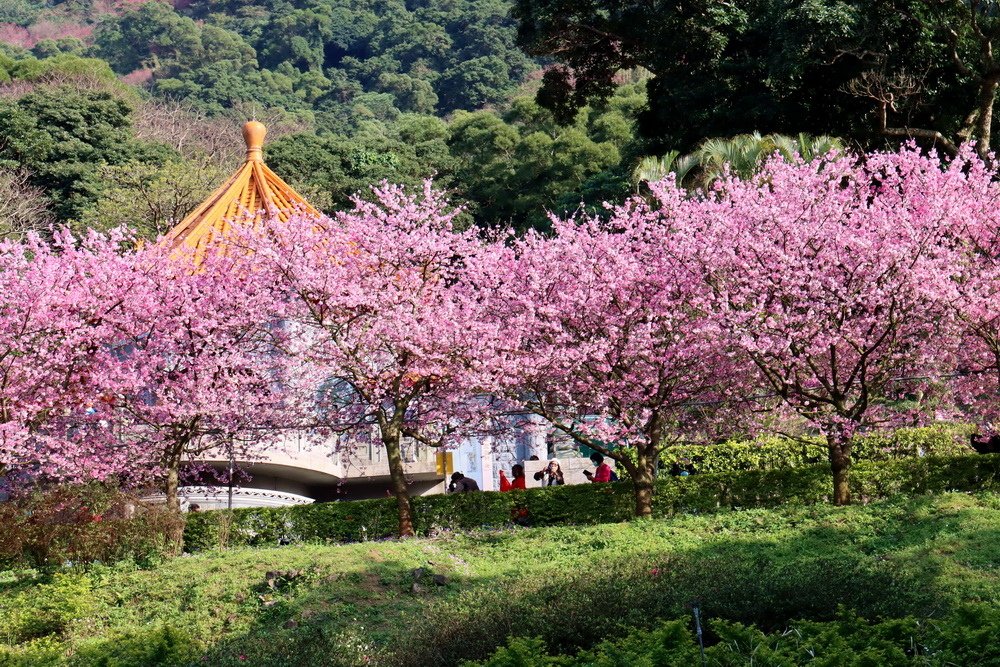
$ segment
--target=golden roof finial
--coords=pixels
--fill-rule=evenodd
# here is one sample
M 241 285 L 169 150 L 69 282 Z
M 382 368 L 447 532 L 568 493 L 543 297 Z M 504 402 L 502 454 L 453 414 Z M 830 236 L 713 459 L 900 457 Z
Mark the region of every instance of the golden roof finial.
M 243 125 L 242 132 L 247 148 L 247 161 L 208 198 L 165 235 L 165 242 L 174 247 L 185 245 L 195 250 L 195 261 L 200 262 L 212 241 L 227 234 L 233 222 L 256 224 L 266 217 L 274 216 L 285 221 L 296 211 L 319 217 L 320 213 L 263 163 L 262 150 L 266 129 L 262 123 L 252 120 Z
M 262 162 L 262 148 L 266 132 L 266 127 L 261 123 L 255 120 L 251 120 L 243 125 L 242 132 L 247 148 L 246 158 L 248 162 Z

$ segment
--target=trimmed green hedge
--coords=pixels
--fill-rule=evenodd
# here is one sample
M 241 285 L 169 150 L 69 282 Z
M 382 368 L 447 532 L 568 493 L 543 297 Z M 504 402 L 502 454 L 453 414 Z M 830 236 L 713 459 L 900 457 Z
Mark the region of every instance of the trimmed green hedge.
M 661 474 L 669 475 L 678 469 L 696 473 L 709 473 L 792 468 L 828 462 L 828 450 L 820 437 L 807 438 L 805 442 L 771 435 L 751 442 L 735 441 L 706 446 L 680 446 L 667 449 L 661 456 Z M 856 462 L 893 460 L 926 456 L 953 456 L 972 453 L 968 436 L 977 430 L 972 425 L 940 423 L 925 427 L 901 428 L 894 431 L 869 433 L 857 436 L 852 444 L 852 459 Z
M 553 487 L 505 493 L 490 492 L 414 497 L 415 528 L 419 534 L 432 534 L 441 530 L 466 530 L 497 528 L 515 523 L 536 526 L 592 524 L 625 521 L 633 516 L 632 485 L 625 483 Z M 392 537 L 397 529 L 395 501 L 389 498 L 277 508 L 261 508 L 205 512 L 189 515 L 185 531 L 185 548 L 191 552 L 219 546 L 255 546 L 302 542 L 347 542 Z M 773 507 L 787 503 L 810 504 L 828 502 L 832 485 L 828 464 L 817 464 L 797 468 L 694 475 L 657 481 L 653 510 L 658 517 L 684 513 L 710 512 L 728 508 Z M 1000 455 L 953 456 L 856 463 L 851 474 L 852 493 L 859 502 L 901 494 L 985 490 L 1000 491 Z

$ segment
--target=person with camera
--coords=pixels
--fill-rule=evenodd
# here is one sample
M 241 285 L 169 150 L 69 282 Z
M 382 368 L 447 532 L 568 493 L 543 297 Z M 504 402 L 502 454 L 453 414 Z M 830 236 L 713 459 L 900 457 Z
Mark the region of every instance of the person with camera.
M 544 486 L 562 485 L 565 484 L 563 473 L 561 469 L 560 461 L 554 458 L 550 460 L 547 467 L 535 473 L 534 478 L 537 481 L 542 481 Z

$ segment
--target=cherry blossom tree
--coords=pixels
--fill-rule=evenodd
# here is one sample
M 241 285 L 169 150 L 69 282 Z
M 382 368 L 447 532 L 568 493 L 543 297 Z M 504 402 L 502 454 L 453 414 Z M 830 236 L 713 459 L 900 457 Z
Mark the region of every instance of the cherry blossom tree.
M 120 351 L 116 360 L 119 376 L 124 368 L 127 380 L 113 390 L 115 417 L 138 462 L 142 457 L 162 484 L 169 508 L 179 511 L 178 485 L 182 465 L 207 454 L 247 462 L 257 459 L 265 449 L 279 444 L 288 429 L 298 426 L 301 414 L 282 374 L 292 369 L 281 353 L 286 332 L 278 325 L 282 305 L 263 272 L 247 271 L 242 259 L 226 252 L 209 252 L 198 264 L 162 243 L 132 254 L 129 296 L 112 317 L 112 339 Z
M 850 503 L 849 477 L 852 436 L 859 430 L 895 417 L 885 404 L 898 393 L 897 379 L 940 373 L 940 350 L 947 346 L 947 312 L 935 297 L 935 288 L 953 272 L 953 226 L 970 212 L 965 199 L 984 183 L 981 167 L 972 179 L 966 172 L 971 153 L 948 164 L 908 146 L 896 153 L 837 157 L 790 165 L 773 159 L 760 175 L 749 180 L 723 179 L 706 196 L 683 199 L 669 181 L 652 187 L 665 217 L 675 220 L 671 250 L 701 273 L 714 292 L 719 326 L 756 366 L 760 381 L 826 437 L 833 476 L 834 503 Z
M 995 172 L 976 157 L 966 157 L 966 181 L 962 199 L 961 215 L 953 216 L 954 234 L 959 253 L 952 265 L 952 273 L 933 285 L 942 304 L 953 316 L 954 330 L 948 338 L 940 341 L 942 353 L 950 352 L 955 371 L 950 382 L 960 406 L 995 432 L 1000 426 L 1000 191 Z
M 114 351 L 104 343 L 109 337 L 109 318 L 122 304 L 126 292 L 118 290 L 118 277 L 128 273 L 128 263 L 117 254 L 118 239 L 92 236 L 80 245 L 68 233 L 57 233 L 51 245 L 32 233 L 22 242 L 6 241 L 0 244 L 0 465 L 12 476 L 68 480 L 105 479 L 130 469 L 128 452 L 117 445 L 107 421 L 110 409 L 104 389 L 115 373 Z
M 190 261 L 163 245 L 122 251 L 124 238 L 93 234 L 81 244 L 67 232 L 58 232 L 54 247 L 31 235 L 25 243 L 0 243 L 0 465 L 33 478 L 80 481 L 114 477 L 137 485 L 161 480 L 170 507 L 179 511 L 178 482 L 181 465 L 203 453 L 222 448 L 244 462 L 281 437 L 283 427 L 298 415 L 280 374 L 289 364 L 275 360 L 283 332 L 271 324 L 281 311 L 262 273 L 240 273 L 240 262 L 224 253 L 212 253 L 196 270 Z
M 615 209 L 608 223 L 595 219 L 553 220 L 552 238 L 533 233 L 514 243 L 506 253 L 496 253 L 474 267 L 476 290 L 487 303 L 498 334 L 489 342 L 496 347 L 480 360 L 495 386 L 528 411 L 544 418 L 557 430 L 612 459 L 628 471 L 634 486 L 636 516 L 650 516 L 657 462 L 663 449 L 682 440 L 708 435 L 722 398 L 744 391 L 739 367 L 721 340 L 718 326 L 711 316 L 709 294 L 699 276 L 669 259 L 664 251 L 665 219 L 638 197 Z
M 284 324 L 292 332 L 289 356 L 313 374 L 306 382 L 300 372 L 298 386 L 310 387 L 316 401 L 317 424 L 326 430 L 351 436 L 340 440 L 347 446 L 375 437 L 386 449 L 392 492 L 398 504 L 400 536 L 414 534 L 412 512 L 400 445 L 405 437 L 430 446 L 446 446 L 459 436 L 490 427 L 494 401 L 468 384 L 468 367 L 480 353 L 481 339 L 477 334 L 476 300 L 466 298 L 462 278 L 465 264 L 488 249 L 473 231 L 457 232 L 451 227 L 456 212 L 427 182 L 422 193 L 413 196 L 397 186 L 383 185 L 374 190 L 375 202 L 356 200 L 354 209 L 330 219 L 296 215 L 286 222 L 276 221 L 244 236 L 253 270 L 273 275 L 276 289 L 288 303 Z

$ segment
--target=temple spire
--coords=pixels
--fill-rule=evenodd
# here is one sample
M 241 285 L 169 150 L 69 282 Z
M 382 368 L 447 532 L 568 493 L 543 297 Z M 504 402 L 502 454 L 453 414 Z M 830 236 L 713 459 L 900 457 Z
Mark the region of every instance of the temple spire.
M 296 211 L 312 215 L 321 215 L 314 207 L 264 164 L 262 151 L 267 129 L 262 123 L 252 120 L 243 125 L 242 132 L 247 149 L 245 163 L 210 196 L 165 235 L 164 242 L 175 248 L 186 246 L 194 250 L 195 261 L 200 263 L 209 244 L 213 240 L 226 235 L 234 221 L 249 221 L 256 225 L 263 219 L 272 216 L 285 221 Z

